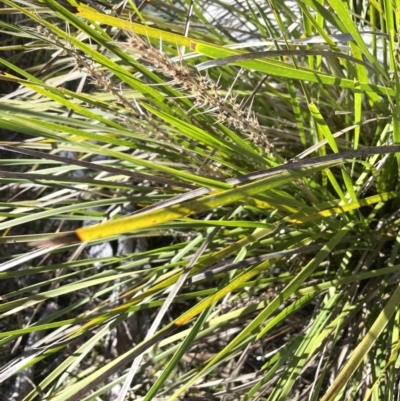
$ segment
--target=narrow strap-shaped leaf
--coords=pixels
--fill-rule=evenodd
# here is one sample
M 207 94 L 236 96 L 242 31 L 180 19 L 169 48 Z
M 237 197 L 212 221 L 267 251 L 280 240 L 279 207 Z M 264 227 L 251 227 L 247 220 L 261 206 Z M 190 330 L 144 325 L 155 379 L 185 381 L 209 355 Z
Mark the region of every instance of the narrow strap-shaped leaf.
M 306 174 L 339 164 L 346 160 L 376 154 L 400 152 L 400 145 L 387 146 L 367 148 L 328 155 L 311 159 L 292 162 L 270 169 L 230 179 L 225 182 L 231 188 L 220 192 L 211 193 L 211 188 L 201 188 L 149 207 L 142 212 L 119 220 L 115 220 L 99 225 L 78 229 L 74 232 L 51 238 L 32 245 L 49 246 L 99 239 L 135 230 L 143 229 L 161 224 L 193 214 L 203 212 L 221 206 L 249 198 Z M 233 189 L 232 185 L 239 185 Z

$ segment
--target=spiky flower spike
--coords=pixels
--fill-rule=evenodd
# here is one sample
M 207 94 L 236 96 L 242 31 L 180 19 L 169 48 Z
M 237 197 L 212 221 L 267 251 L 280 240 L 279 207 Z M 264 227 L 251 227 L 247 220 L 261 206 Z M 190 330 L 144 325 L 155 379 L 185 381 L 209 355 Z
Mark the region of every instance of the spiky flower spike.
M 170 84 L 181 87 L 192 96 L 196 98 L 195 106 L 200 107 L 216 115 L 217 121 L 226 125 L 247 133 L 249 140 L 269 153 L 273 148 L 262 131 L 254 114 L 247 110 L 243 110 L 237 102 L 236 96 L 231 96 L 222 97 L 219 92 L 219 85 L 206 75 L 203 76 L 197 73 L 192 74 L 187 66 L 182 62 L 176 63 L 167 57 L 154 47 L 139 36 L 130 32 L 126 32 L 128 39 L 126 42 L 115 42 L 116 45 L 138 55 L 144 61 L 150 65 L 157 71 L 165 76 L 173 78 Z

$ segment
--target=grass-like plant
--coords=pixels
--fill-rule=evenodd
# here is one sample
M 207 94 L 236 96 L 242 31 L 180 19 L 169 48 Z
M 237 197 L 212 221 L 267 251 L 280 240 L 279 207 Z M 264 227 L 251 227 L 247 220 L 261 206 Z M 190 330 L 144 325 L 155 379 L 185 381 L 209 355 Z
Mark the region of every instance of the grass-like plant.
M 398 255 L 400 120 L 396 6 L 384 1 L 365 3 L 338 0 L 285 2 L 131 1 L 116 5 L 104 1 L 81 4 L 51 0 L 36 2 L 2 0 L 0 30 L 0 189 L 1 363 L 0 380 L 6 399 L 47 401 L 216 399 L 233 400 L 394 400 L 399 391 L 399 350 L 400 296 Z

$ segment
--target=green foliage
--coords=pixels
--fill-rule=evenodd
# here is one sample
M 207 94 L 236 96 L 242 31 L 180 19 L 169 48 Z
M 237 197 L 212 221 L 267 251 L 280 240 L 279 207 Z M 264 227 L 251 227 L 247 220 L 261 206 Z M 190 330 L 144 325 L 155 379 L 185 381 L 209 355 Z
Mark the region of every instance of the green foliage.
M 82 4 L 49 0 L 30 2 L 3 0 L 0 12 L 0 187 L 1 369 L 0 380 L 8 399 L 57 401 L 184 399 L 192 397 L 274 401 L 290 399 L 329 400 L 392 400 L 399 391 L 399 221 L 399 82 L 397 68 L 397 22 L 391 2 L 301 1 L 294 8 L 283 2 L 165 2 L 127 2 L 123 8 L 105 1 Z

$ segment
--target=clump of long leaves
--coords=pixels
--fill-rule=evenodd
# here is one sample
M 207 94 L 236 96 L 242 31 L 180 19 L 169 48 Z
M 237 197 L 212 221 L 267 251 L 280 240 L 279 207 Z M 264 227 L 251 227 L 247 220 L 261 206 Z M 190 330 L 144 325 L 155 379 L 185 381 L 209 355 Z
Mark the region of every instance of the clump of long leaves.
M 75 4 L 44 0 L 39 3 L 3 0 L 1 30 L 0 167 L 1 321 L 2 368 L 0 376 L 7 399 L 50 401 L 207 398 L 285 400 L 394 399 L 399 384 L 399 313 L 398 164 L 399 120 L 396 27 L 390 2 L 363 4 L 330 0 L 328 9 L 317 2 L 176 2 L 172 3 L 128 2 L 125 7 L 104 3 Z

